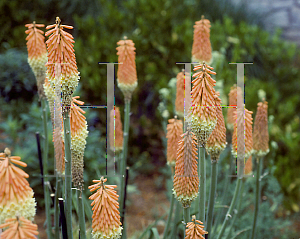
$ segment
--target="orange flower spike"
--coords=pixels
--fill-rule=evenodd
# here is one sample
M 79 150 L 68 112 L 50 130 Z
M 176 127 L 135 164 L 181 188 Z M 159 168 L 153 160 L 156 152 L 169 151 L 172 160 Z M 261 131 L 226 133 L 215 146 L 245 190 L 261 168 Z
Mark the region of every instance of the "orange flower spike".
M 43 88 L 43 84 L 45 80 L 46 73 L 46 69 L 45 65 L 47 61 L 47 54 L 46 45 L 44 41 L 45 37 L 43 36 L 44 32 L 36 27 L 44 27 L 44 24 L 37 24 L 34 22 L 31 24 L 27 24 L 24 26 L 29 28 L 24 32 L 29 35 L 26 38 L 27 42 L 28 56 L 28 62 L 37 80 L 38 92 L 40 98 L 44 98 L 45 96 Z
M 115 109 L 111 110 L 110 115 L 110 147 L 113 152 L 115 150 L 116 153 L 121 152 L 123 149 L 123 134 L 122 125 L 119 107 L 115 107 Z
M 190 207 L 191 203 L 198 196 L 199 182 L 197 166 L 198 162 L 197 161 L 197 140 L 193 132 L 192 132 L 188 126 L 186 133 L 182 134 L 180 139 L 178 143 L 177 156 L 176 160 L 175 173 L 173 183 L 174 184 L 173 189 L 173 193 L 177 199 L 181 203 L 184 208 Z
M 124 40 L 119 40 L 121 41 L 117 42 L 118 48 L 117 46 L 118 63 L 122 63 L 118 65 L 118 69 L 117 76 L 118 87 L 120 88 L 123 93 L 126 100 L 130 100 L 132 95 L 132 93 L 137 86 L 137 76 L 135 58 L 135 49 L 134 44 L 132 40 L 127 39 L 127 37 L 124 37 Z
M 72 94 L 75 90 L 78 84 L 79 77 L 79 73 L 77 69 L 77 65 L 74 51 L 73 46 L 74 41 L 72 35 L 64 31 L 64 28 L 70 29 L 74 28 L 72 26 L 62 25 L 60 20 L 58 16 L 56 19 L 56 24 L 50 25 L 45 28 L 50 29 L 54 27 L 55 28 L 46 32 L 45 36 L 49 36 L 48 40 L 46 41 L 48 53 L 47 71 L 47 75 L 49 79 L 51 85 L 54 90 L 56 81 L 55 77 L 56 63 L 61 64 L 61 77 L 62 97 L 62 102 L 64 111 L 69 111 L 72 99 Z
M 171 167 L 175 167 L 176 158 L 178 145 L 178 142 L 181 138 L 182 133 L 183 135 L 183 126 L 182 121 L 177 119 L 175 115 L 175 117 L 174 119 L 170 119 L 168 120 L 169 124 L 167 126 L 167 134 L 166 138 L 168 139 L 167 144 L 167 164 L 171 166 Z
M 192 217 L 192 222 L 188 222 L 186 226 L 187 227 L 185 232 L 186 236 L 185 239 L 204 239 L 206 238 L 202 236 L 209 233 L 204 230 L 204 227 L 202 224 L 203 224 L 200 220 L 196 220 L 196 216 L 194 214 Z
M 234 129 L 232 137 L 232 152 L 233 156 L 238 158 L 239 159 L 244 160 L 244 158 L 240 158 L 241 156 L 242 155 L 238 155 L 238 152 L 242 151 L 244 147 L 243 143 L 240 143 L 239 146 L 242 148 L 238 150 L 238 146 L 237 142 L 239 138 L 240 139 L 246 139 L 244 140 L 245 146 L 245 158 L 249 158 L 253 151 L 252 129 L 253 120 L 252 115 L 253 111 L 248 111 L 245 107 L 244 109 L 244 113 L 243 110 L 237 109 L 238 110 L 234 112 L 234 117 L 237 119 L 235 124 L 234 125 Z M 237 132 L 238 125 L 243 128 L 244 127 L 245 128 L 245 132 Z M 245 127 L 244 125 L 245 122 Z
M 215 102 L 215 91 L 213 87 L 216 81 L 211 78 L 210 74 L 217 74 L 210 70 L 214 69 L 204 63 L 194 67 L 194 70 L 202 70 L 192 76 L 196 78 L 192 81 L 193 85 L 191 93 L 192 95 L 192 108 L 189 114 L 189 122 L 190 120 L 192 130 L 195 134 L 201 146 L 205 146 L 206 143 L 209 136 L 215 127 L 217 120 Z
M 13 238 L 20 239 L 35 239 L 38 234 L 37 227 L 37 225 L 28 220 L 23 217 L 18 218 L 17 216 L 16 218 L 14 218 L 6 219 L 6 222 L 0 226 L 1 229 L 8 227 L 5 231 L 1 234 L 0 239 L 6 239 L 10 238 L 15 239 Z
M 208 19 L 204 19 L 204 16 L 202 16 L 201 20 L 195 22 L 194 29 L 193 43 L 192 52 L 192 56 L 193 62 L 195 61 L 200 62 L 205 61 L 206 63 L 210 63 L 212 56 L 212 52 L 210 40 L 210 26 L 211 28 L 210 22 Z
M 217 119 L 217 123 L 214 130 L 212 132 L 208 139 L 206 146 L 206 150 L 211 156 L 211 160 L 218 160 L 221 153 L 226 147 L 227 142 L 226 141 L 226 131 L 222 109 L 221 105 L 222 103 L 221 99 L 218 97 L 220 96 L 219 92 L 216 92 L 215 99 L 215 104 L 217 108 L 216 111 Z
M 227 126 L 228 130 L 232 131 L 234 126 L 235 121 L 234 114 L 235 110 L 236 112 L 237 106 L 237 99 L 238 97 L 242 97 L 242 93 L 241 88 L 236 86 L 236 83 L 235 85 L 231 87 L 230 93 L 228 94 L 229 96 L 229 103 L 230 107 L 228 108 L 227 115 Z
M 183 72 L 181 72 L 177 74 L 177 86 L 176 97 L 175 104 L 176 114 L 177 114 L 181 117 L 185 116 L 184 115 L 184 99 L 185 81 L 185 77 Z
M 94 201 L 91 204 L 93 212 L 93 217 L 92 226 L 93 230 L 92 233 L 93 239 L 102 239 L 106 238 L 117 239 L 121 237 L 123 228 L 121 226 L 119 211 L 117 209 L 119 206 L 118 200 L 118 196 L 114 188 L 118 187 L 115 185 L 103 185 L 108 180 L 101 176 L 101 180 L 93 180 L 96 184 L 92 185 L 88 187 L 91 192 L 97 190 L 93 195 L 88 198 Z
M 4 219 L 15 217 L 17 212 L 22 216 L 28 219 L 32 220 L 35 214 L 35 209 L 36 203 L 33 197 L 33 192 L 25 178 L 30 177 L 23 170 L 15 166 L 13 163 L 15 163 L 21 166 L 27 166 L 26 164 L 20 161 L 20 157 L 16 156 L 12 156 L 10 151 L 7 147 L 4 152 L 0 154 L 0 196 L 3 200 L 0 201 L 0 224 L 6 220 Z
M 266 155 L 269 151 L 269 143 L 268 122 L 268 102 L 264 101 L 265 102 L 259 102 L 258 104 L 257 111 L 254 123 L 253 142 L 253 146 L 254 152 L 257 156 L 261 157 Z
M 86 143 L 86 139 L 88 134 L 87 127 L 86 117 L 84 116 L 85 112 L 78 106 L 75 104 L 83 105 L 85 102 L 78 100 L 79 96 L 77 96 L 72 98 L 72 105 L 70 115 L 71 137 L 71 144 L 72 150 L 71 154 L 72 158 L 72 180 L 75 186 L 82 190 L 83 182 L 84 182 L 83 178 L 83 174 L 84 162 L 83 160 Z

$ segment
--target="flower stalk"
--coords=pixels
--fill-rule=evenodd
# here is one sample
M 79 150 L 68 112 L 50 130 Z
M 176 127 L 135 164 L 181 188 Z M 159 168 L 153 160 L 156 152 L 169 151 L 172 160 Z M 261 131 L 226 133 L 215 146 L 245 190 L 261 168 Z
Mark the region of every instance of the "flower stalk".
M 173 213 L 175 198 L 172 194 L 171 197 L 171 199 L 169 211 L 167 222 L 164 230 L 163 239 L 166 239 L 168 234 L 169 229 L 171 222 Z
M 207 215 L 207 231 L 210 232 L 212 227 L 212 223 L 213 215 L 215 200 L 216 191 L 217 181 L 218 163 L 216 159 L 212 159 L 214 160 L 211 160 L 211 183 L 210 188 L 209 201 Z M 209 234 L 208 237 L 210 236 Z
M 41 99 L 42 111 L 42 115 L 44 131 L 44 137 L 43 135 L 44 141 L 43 162 L 43 166 L 44 184 L 43 186 L 44 190 L 45 210 L 46 210 L 47 234 L 48 238 L 51 239 L 52 237 L 52 227 L 50 211 L 50 194 L 48 184 L 50 183 L 48 180 L 48 139 L 48 129 L 47 124 L 48 122 L 46 108 L 46 99 L 42 98 L 44 99 Z
M 60 216 L 59 205 L 59 198 L 61 198 L 61 190 L 62 184 L 61 186 L 62 179 L 60 173 L 56 171 L 56 188 L 55 192 L 54 211 L 54 226 L 55 238 L 59 238 L 60 237 L 59 233 L 60 235 L 59 217 Z
M 226 228 L 229 222 L 232 217 L 232 214 L 237 201 L 238 197 L 240 191 L 242 178 L 238 178 L 237 181 L 235 190 L 234 195 L 229 208 L 224 220 L 220 231 L 217 237 L 217 239 L 221 239 L 222 238 Z
M 71 133 L 69 112 L 66 110 L 63 114 L 64 135 L 65 155 L 65 211 L 67 226 L 68 238 L 72 239 L 73 237 L 72 224 L 72 190 L 71 192 L 72 186 L 72 167 L 71 146 Z
M 227 143 L 226 140 L 226 130 L 222 110 L 221 103 L 221 99 L 217 96 L 220 96 L 219 92 L 216 92 L 215 99 L 215 106 L 217 107 L 216 111 L 217 119 L 217 123 L 206 144 L 206 151 L 210 154 L 211 158 L 211 182 L 210 189 L 209 202 L 207 216 L 207 231 L 211 233 L 214 206 L 215 202 L 215 198 L 217 182 L 217 162 L 219 158 L 221 153 L 225 148 Z
M 205 155 L 205 147 L 198 146 L 198 150 L 199 166 L 199 176 L 200 180 L 199 199 L 199 219 L 200 221 L 205 222 L 205 213 L 206 187 L 206 174 Z
M 85 219 L 84 206 L 82 196 L 82 190 L 77 189 L 77 196 L 78 214 L 79 221 L 80 235 L 80 239 L 86 239 L 86 226 Z
M 255 208 L 253 222 L 251 234 L 251 239 L 253 239 L 255 234 L 257 218 L 258 214 L 260 199 L 260 190 L 261 172 L 263 164 L 263 158 L 269 151 L 269 145 L 268 122 L 268 114 L 267 112 L 268 108 L 268 104 L 265 100 L 264 102 L 259 102 L 258 104 L 257 111 L 254 124 L 253 141 L 253 144 L 254 154 L 257 158 L 256 163 L 257 167 L 256 172 L 256 187 Z
M 256 185 L 255 202 L 255 207 L 253 221 L 251 235 L 251 237 L 249 238 L 254 239 L 255 237 L 256 225 L 259 208 L 260 201 L 261 189 L 260 183 L 261 181 L 261 173 L 263 162 L 263 157 L 258 158 L 258 161 L 256 161 L 257 168 L 256 169 Z
M 125 113 L 124 124 L 124 135 L 123 152 L 121 164 L 121 175 L 123 175 L 123 177 L 121 181 L 120 200 L 120 206 L 121 222 L 124 223 L 125 214 L 124 207 L 124 199 L 126 187 L 125 186 L 125 174 L 127 163 L 128 140 L 129 136 L 130 113 L 130 100 L 125 100 L 125 110 L 124 115 Z
M 117 77 L 118 86 L 123 93 L 124 94 L 125 106 L 124 129 L 123 154 L 121 165 L 121 174 L 123 177 L 121 180 L 120 199 L 120 203 L 121 223 L 124 224 L 125 210 L 124 211 L 126 199 L 125 197 L 126 193 L 125 177 L 125 173 L 127 164 L 128 140 L 129 136 L 130 114 L 130 105 L 133 92 L 137 86 L 137 76 L 135 58 L 135 49 L 133 41 L 128 39 L 125 35 L 124 39 L 117 42 L 118 48 L 117 46 L 118 63 L 120 64 L 118 68 Z M 126 238 L 126 231 L 122 237 L 122 238 Z M 127 229 L 124 225 L 124 231 Z

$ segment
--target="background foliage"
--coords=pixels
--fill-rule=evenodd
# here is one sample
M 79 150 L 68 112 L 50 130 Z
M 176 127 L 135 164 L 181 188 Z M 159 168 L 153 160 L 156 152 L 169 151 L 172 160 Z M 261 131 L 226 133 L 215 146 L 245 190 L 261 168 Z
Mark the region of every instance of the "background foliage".
M 150 1 L 142 0 L 111 1 L 95 0 L 86 2 L 77 0 L 56 1 L 13 1 L 3 0 L 0 4 L 1 19 L 0 40 L 0 68 L 1 138 L 0 151 L 6 146 L 13 148 L 13 155 L 19 155 L 28 163 L 30 172 L 39 173 L 34 132 L 41 131 L 40 119 L 35 80 L 27 62 L 25 24 L 34 21 L 48 25 L 54 23 L 56 15 L 61 18 L 63 24 L 75 26 L 72 32 L 75 39 L 75 51 L 79 70 L 81 74 L 80 87 L 77 92 L 87 104 L 106 105 L 106 68 L 97 62 L 117 62 L 116 49 L 116 42 L 126 36 L 134 41 L 136 49 L 136 59 L 138 79 L 138 87 L 133 96 L 130 134 L 129 141 L 129 164 L 138 172 L 149 174 L 159 172 L 159 168 L 165 165 L 165 158 L 162 138 L 166 137 L 162 125 L 165 120 L 157 109 L 162 99 L 170 117 L 173 117 L 173 98 L 167 93 L 163 98 L 160 89 L 169 87 L 168 82 L 182 69 L 176 62 L 190 62 L 194 22 L 200 19 L 202 14 L 211 21 L 211 41 L 215 59 L 216 80 L 220 82 L 220 89 L 225 102 L 231 86 L 236 82 L 236 67 L 228 62 L 253 62 L 254 64 L 245 67 L 245 79 L 246 107 L 255 113 L 259 99 L 258 90 L 263 89 L 266 93 L 266 99 L 269 103 L 270 126 L 270 141 L 271 153 L 265 157 L 265 167 L 271 168 L 278 181 L 285 196 L 282 200 L 288 210 L 299 211 L 300 191 L 300 180 L 299 173 L 300 167 L 299 146 L 300 142 L 299 125 L 300 99 L 297 91 L 300 87 L 299 50 L 296 46 L 281 39 L 279 29 L 273 36 L 263 29 L 262 17 L 246 11 L 245 6 L 234 7 L 229 1 L 159 0 Z M 106 113 L 100 109 L 87 111 L 89 134 L 85 156 L 86 168 L 85 176 L 88 183 L 95 172 L 91 169 L 97 166 L 102 171 L 105 164 L 104 158 L 106 127 Z M 115 93 L 115 103 L 123 109 L 123 95 L 116 86 Z M 48 144 L 52 146 L 51 137 Z M 32 186 L 39 185 L 36 181 Z M 37 194 L 40 189 L 34 189 Z M 270 160 L 274 160 L 271 167 Z

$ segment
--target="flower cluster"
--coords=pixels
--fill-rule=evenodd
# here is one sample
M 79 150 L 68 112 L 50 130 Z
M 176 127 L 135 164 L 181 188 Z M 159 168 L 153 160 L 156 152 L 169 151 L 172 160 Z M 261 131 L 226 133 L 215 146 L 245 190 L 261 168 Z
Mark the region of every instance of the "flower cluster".
M 49 80 L 51 86 L 54 90 L 57 87 L 61 88 L 61 93 L 63 108 L 64 111 L 69 111 L 72 100 L 72 95 L 78 85 L 79 78 L 79 73 L 77 69 L 77 65 L 74 51 L 73 46 L 74 41 L 72 35 L 63 30 L 64 28 L 73 29 L 73 26 L 61 25 L 61 21 L 58 16 L 56 19 L 56 24 L 50 25 L 45 28 L 52 30 L 47 31 L 45 35 L 50 37 L 46 41 L 48 53 L 48 62 L 46 63 L 47 69 L 47 76 Z
M 183 126 L 182 121 L 175 118 L 176 119 L 170 119 L 168 120 L 169 124 L 167 126 L 167 134 L 166 138 L 168 139 L 167 144 L 167 164 L 173 167 L 175 166 L 177 151 L 178 147 L 178 143 L 181 138 L 181 136 L 183 133 Z
M 47 61 L 47 54 L 46 45 L 44 41 L 45 37 L 43 36 L 44 32 L 36 27 L 44 27 L 44 24 L 37 24 L 34 22 L 30 24 L 27 24 L 24 26 L 29 28 L 24 32 L 29 35 L 26 38 L 27 42 L 28 56 L 28 62 L 35 76 L 37 81 L 38 93 L 40 98 L 44 98 L 45 96 L 43 88 L 43 84 L 45 80 L 46 73 L 46 69 L 45 65 Z
M 186 133 L 181 135 L 181 138 L 178 143 L 177 156 L 176 160 L 175 173 L 173 183 L 174 184 L 173 193 L 177 199 L 185 208 L 190 207 L 192 202 L 198 195 L 199 185 L 199 181 L 197 167 L 198 162 L 197 161 L 197 140 L 193 132 L 192 132 L 189 127 Z
M 234 118 L 234 112 L 236 111 L 237 107 L 237 98 L 241 98 L 242 96 L 242 92 L 241 88 L 234 85 L 233 87 L 232 85 L 229 95 L 229 106 L 227 113 L 227 126 L 228 130 L 232 131 L 234 127 L 234 124 L 236 120 L 236 118 Z
M 92 234 L 94 239 L 117 239 L 121 237 L 123 228 L 121 226 L 119 209 L 118 197 L 119 197 L 114 189 L 118 186 L 114 185 L 103 185 L 108 180 L 101 177 L 101 180 L 92 180 L 95 184 L 88 187 L 91 192 L 97 190 L 93 195 L 88 198 L 94 201 L 91 204 L 93 212 L 93 216 L 92 227 L 93 229 Z
M 219 157 L 221 153 L 226 147 L 227 142 L 226 141 L 226 131 L 222 109 L 221 105 L 222 103 L 220 98 L 219 97 L 219 92 L 216 92 L 215 105 L 217 106 L 216 111 L 217 119 L 217 123 L 214 130 L 212 132 L 208 139 L 206 146 L 206 150 L 211 156 L 211 160 L 217 160 Z
M 210 63 L 212 56 L 212 52 L 210 40 L 210 29 L 211 25 L 209 20 L 204 18 L 204 16 L 203 15 L 200 21 L 196 21 L 194 27 L 194 36 L 192 50 L 192 59 L 193 63 L 195 61 L 200 62 L 205 61 L 206 63 Z
M 72 98 L 72 102 L 70 115 L 71 137 L 71 145 L 72 167 L 72 180 L 75 186 L 81 188 L 83 185 L 83 170 L 84 164 L 83 160 L 86 143 L 86 138 L 88 134 L 86 117 L 84 116 L 85 112 L 78 106 L 75 104 L 82 105 L 85 103 L 76 99 L 80 98 L 78 96 Z
M 5 229 L 5 231 L 1 234 L 0 235 L 0 239 L 36 239 L 36 235 L 38 235 L 39 234 L 37 230 L 37 225 L 28 220 L 23 217 L 17 217 L 19 216 L 7 219 L 6 220 L 4 224 L 0 225 L 0 229 Z
M 111 150 L 116 152 L 117 153 L 122 151 L 123 147 L 123 134 L 122 125 L 119 107 L 115 107 L 115 109 L 111 110 L 110 115 L 110 146 Z
M 132 95 L 132 93 L 137 86 L 137 76 L 135 58 L 135 49 L 133 41 L 128 39 L 125 36 L 124 40 L 120 40 L 120 41 L 116 43 L 120 46 L 117 47 L 118 63 L 119 63 L 117 75 L 118 86 L 121 90 L 123 93 L 126 100 L 130 100 Z
M 268 104 L 265 100 L 264 102 L 259 102 L 258 104 L 257 111 L 254 123 L 253 141 L 253 145 L 254 153 L 255 154 L 260 157 L 266 155 L 269 151 L 269 143 L 268 122 Z
M 196 220 L 196 218 L 194 214 L 192 217 L 192 222 L 188 222 L 186 226 L 187 228 L 185 232 L 186 236 L 185 239 L 204 239 L 206 238 L 202 236 L 209 233 L 204 230 L 204 227 L 202 224 L 203 224 L 200 220 Z
M 252 129 L 252 123 L 253 125 L 252 118 L 252 111 L 248 111 L 245 107 L 244 109 L 237 109 L 234 114 L 234 117 L 237 119 L 235 124 L 234 125 L 234 129 L 232 137 L 232 153 L 234 157 L 236 157 L 241 160 L 244 160 L 245 158 L 249 158 L 253 151 Z M 245 152 L 244 159 L 241 154 L 239 156 L 239 152 L 243 152 L 244 151 Z M 238 128 L 242 128 L 245 130 L 243 131 L 238 131 Z
M 194 67 L 194 71 L 201 70 L 194 74 L 195 79 L 192 81 L 193 85 L 191 93 L 192 95 L 192 105 L 191 110 L 189 114 L 189 120 L 192 130 L 195 134 L 201 147 L 205 145 L 209 136 L 216 126 L 217 120 L 215 102 L 215 90 L 213 87 L 216 81 L 211 78 L 210 74 L 216 75 L 216 73 L 212 71 L 214 69 L 204 63 Z
M 179 72 L 177 75 L 177 83 L 176 88 L 177 88 L 175 104 L 176 114 L 181 117 L 183 118 L 184 117 L 184 113 L 185 91 L 185 77 L 183 72 Z M 188 108 L 185 109 L 188 110 Z
M 0 153 L 0 199 L 0 224 L 4 222 L 7 219 L 16 217 L 16 215 L 22 216 L 27 219 L 32 220 L 36 213 L 36 204 L 35 200 L 33 196 L 33 191 L 28 182 L 25 178 L 30 177 L 23 170 L 15 166 L 14 164 L 24 167 L 28 165 L 21 161 L 19 156 L 12 156 L 10 151 L 7 147 L 4 152 L 5 153 Z

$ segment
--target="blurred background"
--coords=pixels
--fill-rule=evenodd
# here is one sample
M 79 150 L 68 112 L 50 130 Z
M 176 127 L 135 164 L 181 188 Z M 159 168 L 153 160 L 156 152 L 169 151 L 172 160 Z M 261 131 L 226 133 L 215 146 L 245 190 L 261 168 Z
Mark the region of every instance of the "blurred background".
M 13 155 L 19 155 L 29 166 L 23 170 L 30 174 L 29 181 L 38 202 L 38 214 L 43 222 L 43 190 L 41 184 L 35 134 L 38 130 L 42 133 L 41 111 L 37 93 L 36 81 L 27 61 L 25 25 L 34 21 L 47 25 L 54 24 L 56 16 L 60 17 L 63 24 L 75 26 L 70 32 L 74 37 L 75 42 L 74 46 L 78 69 L 81 77 L 78 88 L 74 95 L 79 95 L 86 105 L 106 105 L 106 67 L 97 62 L 117 62 L 116 43 L 125 36 L 135 43 L 138 86 L 133 95 L 131 106 L 131 121 L 129 137 L 128 163 L 130 167 L 128 218 L 134 222 L 128 227 L 131 235 L 140 230 L 163 215 L 157 211 L 167 212 L 170 194 L 166 189 L 172 187 L 169 170 L 166 165 L 165 134 L 167 119 L 174 117 L 174 105 L 176 90 L 176 75 L 182 68 L 175 62 L 191 62 L 191 55 L 193 36 L 193 24 L 203 16 L 211 21 L 211 41 L 213 52 L 213 66 L 218 74 L 213 78 L 218 82 L 216 87 L 221 93 L 223 104 L 227 104 L 227 99 L 230 89 L 236 81 L 236 65 L 229 65 L 230 62 L 253 62 L 253 65 L 245 65 L 245 86 L 246 108 L 253 112 L 254 120 L 258 101 L 265 97 L 268 102 L 270 145 L 270 153 L 265 157 L 264 166 L 267 176 L 263 189 L 265 208 L 270 225 L 266 225 L 265 230 L 271 228 L 274 235 L 279 231 L 287 238 L 300 234 L 299 210 L 300 194 L 300 99 L 299 95 L 300 83 L 300 5 L 299 1 L 286 1 L 254 0 L 248 4 L 241 0 L 184 0 L 154 0 L 150 1 L 142 0 L 92 0 L 88 1 L 72 0 L 51 1 L 47 0 L 31 0 L 16 1 L 2 0 L 0 4 L 0 151 L 9 146 Z M 106 128 L 106 109 L 86 109 L 89 133 L 85 155 L 85 194 L 89 196 L 87 188 L 96 175 L 105 174 Z M 124 110 L 124 102 L 122 92 L 115 86 L 115 104 Z M 53 147 L 51 135 L 49 133 L 49 159 L 53 158 Z M 153 205 L 152 210 L 146 210 L 151 201 Z M 281 231 L 289 228 L 291 234 Z M 227 109 L 222 110 L 226 118 Z M 52 160 L 49 164 L 53 172 Z M 260 238 L 277 238 L 265 236 Z M 268 190 L 273 194 L 267 195 Z

